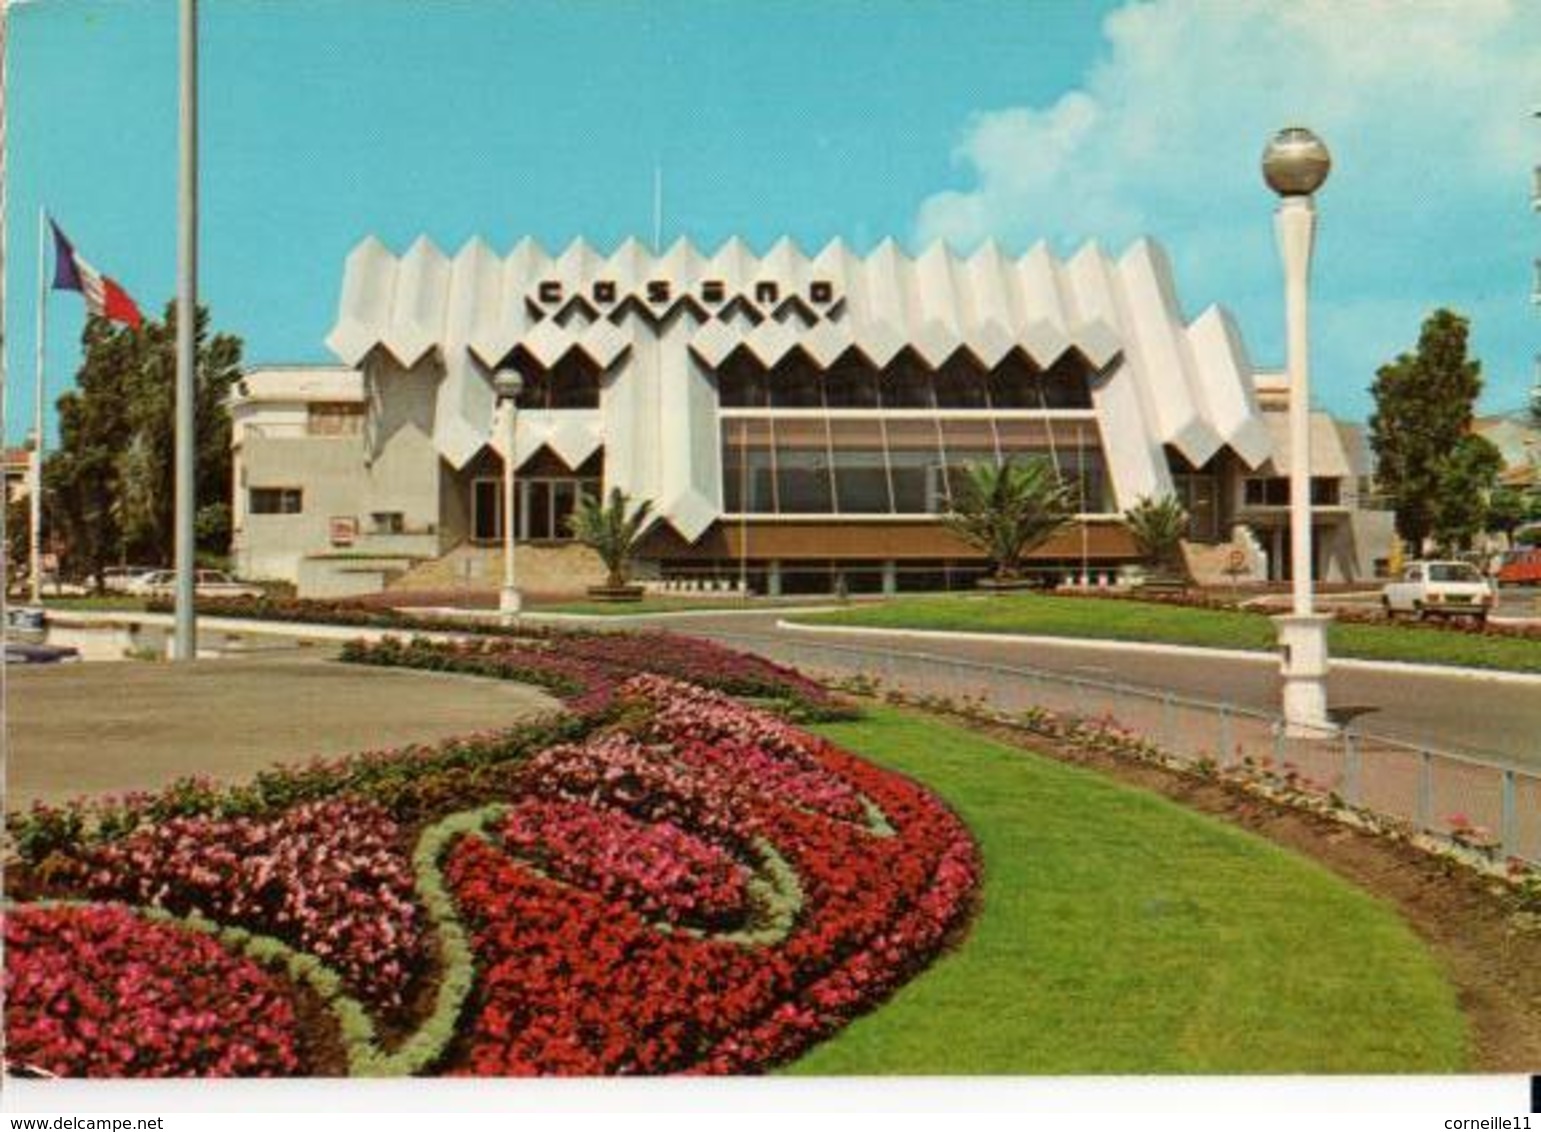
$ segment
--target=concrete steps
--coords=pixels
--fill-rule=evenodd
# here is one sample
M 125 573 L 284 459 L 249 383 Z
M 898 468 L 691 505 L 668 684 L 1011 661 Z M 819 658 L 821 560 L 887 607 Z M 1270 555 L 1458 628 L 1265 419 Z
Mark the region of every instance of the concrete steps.
M 516 581 L 520 590 L 529 595 L 560 597 L 583 596 L 590 585 L 599 585 L 605 581 L 606 573 L 597 555 L 587 547 L 574 543 L 559 544 L 526 544 L 517 546 L 515 555 Z M 427 592 L 456 591 L 489 593 L 501 587 L 503 566 L 502 548 L 462 543 L 444 555 L 410 569 L 391 581 L 386 590 L 392 592 Z

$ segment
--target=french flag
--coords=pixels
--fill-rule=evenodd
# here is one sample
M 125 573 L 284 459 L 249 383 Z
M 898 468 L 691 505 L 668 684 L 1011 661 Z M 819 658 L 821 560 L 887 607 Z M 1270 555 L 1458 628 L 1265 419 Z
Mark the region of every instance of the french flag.
M 77 254 L 72 244 L 50 217 L 56 252 L 56 269 L 52 287 L 57 290 L 72 290 L 82 294 L 91 314 L 138 328 L 143 321 L 138 307 L 122 287 L 113 280 L 100 274 L 85 260 Z

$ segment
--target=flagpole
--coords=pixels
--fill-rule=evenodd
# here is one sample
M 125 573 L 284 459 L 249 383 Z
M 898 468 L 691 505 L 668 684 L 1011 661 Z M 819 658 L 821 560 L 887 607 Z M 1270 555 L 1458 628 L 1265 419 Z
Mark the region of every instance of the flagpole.
M 197 0 L 180 0 L 179 211 L 175 450 L 175 565 L 176 575 L 174 657 L 181 663 L 196 659 L 194 519 L 195 494 L 194 439 L 195 356 L 197 305 Z
M 7 123 L 9 114 L 6 64 L 9 4 L 0 1 L 0 459 L 8 452 L 9 428 L 8 375 L 6 337 L 9 327 L 7 311 L 5 278 L 8 254 Z M 10 535 L 8 524 L 10 497 L 9 462 L 0 471 L 0 647 L 9 640 L 9 591 L 11 570 Z M 9 717 L 8 674 L 4 656 L 0 658 L 0 783 L 8 783 Z M 4 968 L 4 942 L 0 938 L 0 968 Z M 4 1036 L 0 1033 L 0 1059 L 4 1052 Z M 4 819 L 0 816 L 0 828 L 4 827 Z
M 40 205 L 38 215 L 37 283 L 38 287 L 37 312 L 36 371 L 30 501 L 30 600 L 34 605 L 41 604 L 44 434 L 46 327 L 47 292 L 46 269 L 46 208 Z

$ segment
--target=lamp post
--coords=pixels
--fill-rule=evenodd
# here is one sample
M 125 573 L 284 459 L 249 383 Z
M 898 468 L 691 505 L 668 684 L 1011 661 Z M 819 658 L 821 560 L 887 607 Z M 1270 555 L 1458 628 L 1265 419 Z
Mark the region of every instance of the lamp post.
M 1327 714 L 1327 628 L 1331 618 L 1313 610 L 1308 339 L 1308 278 L 1315 226 L 1314 192 L 1325 182 L 1332 163 L 1326 145 L 1308 129 L 1290 126 L 1276 134 L 1263 152 L 1262 169 L 1265 181 L 1281 198 L 1276 215 L 1276 231 L 1284 267 L 1289 393 L 1289 457 L 1292 599 L 1292 613 L 1275 618 L 1282 652 L 1283 708 L 1287 736 L 1299 738 L 1324 737 L 1337 731 Z
M 499 409 L 502 414 L 503 442 L 503 574 L 498 608 L 505 622 L 512 622 L 521 613 L 522 601 L 516 585 L 514 548 L 515 536 L 514 486 L 516 399 L 522 389 L 523 379 L 515 370 L 501 369 L 494 374 L 493 383 Z

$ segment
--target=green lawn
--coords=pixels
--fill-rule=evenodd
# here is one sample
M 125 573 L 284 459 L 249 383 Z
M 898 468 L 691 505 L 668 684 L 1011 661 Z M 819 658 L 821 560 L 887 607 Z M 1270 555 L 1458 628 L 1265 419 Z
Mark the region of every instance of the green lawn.
M 45 595 L 43 604 L 46 608 L 59 612 L 79 611 L 86 612 L 114 612 L 118 611 L 141 612 L 146 609 L 146 598 L 121 594 L 60 597 L 50 597 Z
M 888 628 L 943 630 L 1154 642 L 1205 647 L 1266 651 L 1276 650 L 1276 628 L 1265 615 L 1241 611 L 1197 609 L 1155 603 L 1031 594 L 1002 595 L 943 595 L 905 598 L 794 618 L 802 622 Z M 1330 631 L 1330 649 L 1337 656 L 1541 673 L 1541 641 L 1477 636 L 1406 625 L 1333 624 Z
M 1023 753 L 955 727 L 888 709 L 874 709 L 862 721 L 822 726 L 821 733 L 874 761 L 912 775 L 945 797 L 975 832 L 986 860 L 982 911 L 966 939 L 872 1015 L 860 1019 L 789 1068 L 796 1074 L 1378 1073 L 1459 1071 L 1467 1067 L 1466 1023 L 1429 953 L 1391 910 L 1312 863 L 1241 831 L 1084 771 Z

